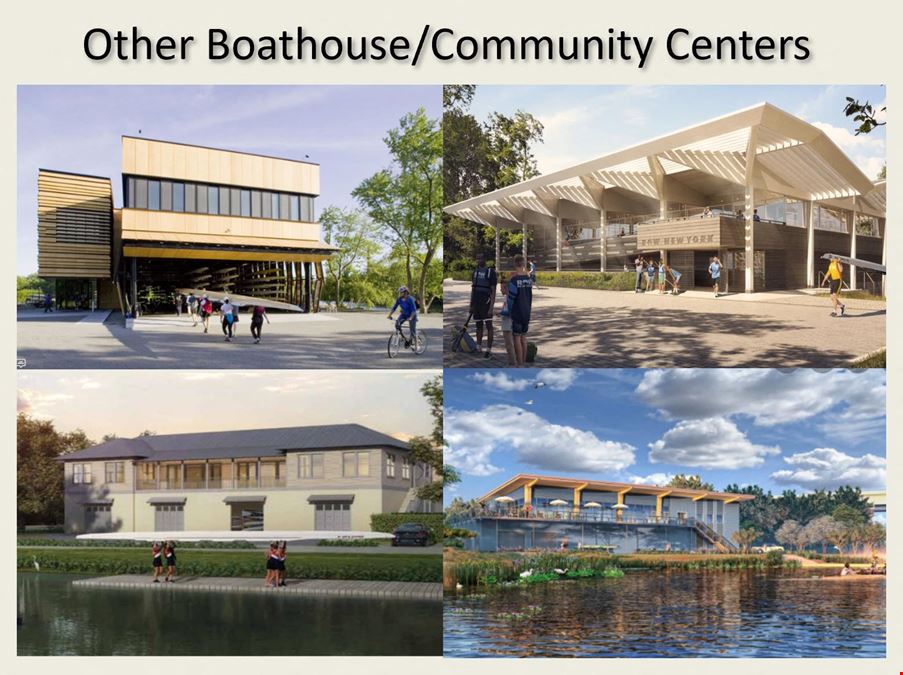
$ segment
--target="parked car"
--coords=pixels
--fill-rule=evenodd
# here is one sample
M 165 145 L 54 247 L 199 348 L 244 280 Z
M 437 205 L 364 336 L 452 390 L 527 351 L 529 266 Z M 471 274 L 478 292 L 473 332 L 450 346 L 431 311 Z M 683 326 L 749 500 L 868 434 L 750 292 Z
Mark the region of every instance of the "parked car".
M 752 547 L 750 550 L 751 553 L 768 553 L 772 551 L 776 551 L 783 552 L 785 551 L 784 547 L 779 545 L 773 544 L 764 544 L 766 545 Z
M 427 546 L 429 539 L 429 533 L 426 527 L 419 523 L 402 523 L 393 530 L 392 546 L 412 545 L 423 546 Z

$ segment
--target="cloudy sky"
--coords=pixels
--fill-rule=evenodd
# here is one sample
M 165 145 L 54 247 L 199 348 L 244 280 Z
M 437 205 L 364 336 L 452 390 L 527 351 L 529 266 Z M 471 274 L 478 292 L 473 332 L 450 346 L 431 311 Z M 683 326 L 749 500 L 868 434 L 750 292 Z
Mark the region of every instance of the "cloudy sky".
M 60 432 L 83 429 L 91 440 L 99 441 L 106 433 L 131 438 L 148 429 L 158 434 L 348 423 L 358 423 L 401 439 L 430 433 L 433 422 L 419 388 L 436 373 L 432 371 L 236 371 L 225 373 L 202 371 L 19 371 L 17 409 L 36 418 L 52 420 Z
M 512 114 L 517 109 L 528 110 L 544 124 L 544 142 L 535 152 L 541 174 L 557 170 L 719 116 L 766 101 L 820 128 L 871 178 L 875 178 L 885 162 L 885 132 L 883 126 L 868 135 L 855 136 L 850 130 L 854 125 L 842 114 L 846 96 L 867 100 L 879 108 L 885 106 L 885 87 L 856 85 L 807 86 L 683 86 L 478 86 L 471 110 L 480 120 L 485 119 L 492 110 Z
M 809 490 L 851 484 L 866 489 L 884 489 L 886 478 L 885 427 L 885 374 L 883 370 L 832 371 L 755 369 L 583 370 L 543 370 L 496 372 L 445 371 L 445 412 L 446 461 L 460 469 L 464 479 L 448 497 L 479 497 L 517 473 L 526 473 L 661 484 L 677 473 L 699 474 L 720 489 L 731 483 L 758 485 L 779 492 L 786 488 Z
M 388 166 L 390 158 L 382 139 L 403 115 L 423 106 L 432 118 L 441 117 L 441 87 L 431 86 L 20 86 L 18 90 L 17 148 L 18 152 L 17 274 L 28 274 L 37 270 L 37 170 L 43 168 L 111 177 L 116 205 L 121 206 L 121 135 L 142 135 L 152 138 L 311 161 L 321 164 L 321 195 L 316 202 L 318 214 L 326 205 L 353 206 L 351 191 L 365 178 Z

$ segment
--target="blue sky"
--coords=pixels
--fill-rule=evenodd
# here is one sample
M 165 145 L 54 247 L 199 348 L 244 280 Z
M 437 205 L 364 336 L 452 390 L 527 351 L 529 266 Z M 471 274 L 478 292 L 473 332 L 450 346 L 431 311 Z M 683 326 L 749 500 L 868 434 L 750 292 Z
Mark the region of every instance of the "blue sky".
M 885 161 L 885 131 L 880 128 L 868 135 L 855 136 L 850 130 L 853 126 L 842 113 L 846 96 L 858 97 L 883 107 L 886 95 L 885 87 L 856 85 L 693 86 L 478 86 L 471 110 L 482 121 L 494 110 L 510 114 L 519 108 L 534 114 L 544 125 L 544 142 L 535 152 L 541 174 L 553 171 L 689 126 L 765 101 L 820 127 L 869 177 L 874 178 Z
M 318 214 L 326 205 L 353 206 L 351 191 L 365 178 L 388 165 L 391 160 L 382 140 L 403 115 L 422 106 L 433 119 L 441 116 L 441 89 L 437 86 L 22 86 L 18 90 L 17 274 L 27 274 L 37 270 L 36 192 L 38 167 L 112 177 L 116 206 L 121 205 L 121 135 L 142 135 L 152 138 L 293 158 L 321 164 L 321 195 L 316 202 Z
M 446 461 L 461 470 L 464 479 L 445 499 L 479 497 L 519 472 L 659 484 L 678 473 L 698 474 L 721 490 L 729 483 L 754 484 L 779 492 L 788 487 L 801 491 L 852 484 L 868 490 L 886 487 L 886 387 L 884 370 L 833 371 L 758 369 L 593 369 L 587 370 L 546 369 L 539 370 L 463 372 L 445 371 L 445 413 Z

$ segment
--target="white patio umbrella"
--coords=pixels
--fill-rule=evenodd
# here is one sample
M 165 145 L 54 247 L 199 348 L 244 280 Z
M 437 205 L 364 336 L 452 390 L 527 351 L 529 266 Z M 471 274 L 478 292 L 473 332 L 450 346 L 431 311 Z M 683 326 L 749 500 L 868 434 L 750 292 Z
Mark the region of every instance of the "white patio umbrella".
M 550 506 L 565 506 L 569 503 L 567 501 L 559 499 L 556 499 L 549 502 Z
M 510 503 L 515 501 L 512 497 L 506 496 L 502 496 L 495 498 L 495 501 L 501 503 Z
M 596 502 L 588 502 L 583 505 L 584 507 L 601 508 L 602 506 L 600 503 Z
M 610 508 L 619 510 L 624 509 L 628 509 L 629 507 L 625 504 L 615 504 Z

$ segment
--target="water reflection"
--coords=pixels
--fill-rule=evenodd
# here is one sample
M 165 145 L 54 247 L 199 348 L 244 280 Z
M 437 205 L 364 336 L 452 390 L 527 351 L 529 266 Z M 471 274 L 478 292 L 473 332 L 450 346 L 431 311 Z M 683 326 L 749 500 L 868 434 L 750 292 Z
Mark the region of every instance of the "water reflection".
M 82 576 L 26 573 L 18 575 L 18 606 L 24 623 L 18 630 L 18 655 L 437 655 L 441 654 L 441 612 L 438 603 L 393 600 L 364 600 L 329 598 L 303 598 L 239 593 L 171 592 L 163 589 L 123 590 L 72 587 L 71 581 Z
M 519 589 L 498 589 L 481 598 L 446 597 L 444 651 L 446 656 L 468 657 L 481 656 L 782 657 L 864 657 L 881 658 L 885 656 L 885 579 L 838 582 L 813 580 L 799 573 L 764 572 L 674 572 L 628 573 L 624 578 L 554 583 Z M 529 605 L 540 605 L 543 611 L 527 618 L 515 615 Z

